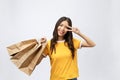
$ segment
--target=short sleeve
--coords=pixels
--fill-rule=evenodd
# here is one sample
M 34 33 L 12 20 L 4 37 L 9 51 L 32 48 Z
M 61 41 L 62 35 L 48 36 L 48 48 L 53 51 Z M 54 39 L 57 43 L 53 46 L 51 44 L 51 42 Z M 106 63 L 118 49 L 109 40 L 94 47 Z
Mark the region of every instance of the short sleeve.
M 49 52 L 48 47 L 48 42 L 43 52 L 43 56 L 47 56 Z
M 82 42 L 82 40 L 80 40 L 73 38 L 73 41 L 75 49 L 77 49 L 81 48 Z

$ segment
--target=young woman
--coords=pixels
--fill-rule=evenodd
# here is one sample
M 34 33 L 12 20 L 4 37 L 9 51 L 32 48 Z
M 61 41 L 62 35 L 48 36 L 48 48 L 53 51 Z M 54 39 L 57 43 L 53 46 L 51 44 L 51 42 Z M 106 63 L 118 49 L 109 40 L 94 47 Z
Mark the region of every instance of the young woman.
M 50 40 L 48 40 L 46 48 L 45 48 L 43 56 L 44 56 L 44 57 L 48 55 L 50 59 L 51 67 L 51 71 L 50 80 L 77 80 L 77 78 L 79 75 L 78 69 L 77 56 L 77 49 L 79 49 L 83 47 L 94 47 L 95 45 L 95 43 L 89 38 L 83 34 L 82 34 L 78 28 L 72 27 L 72 23 L 70 18 L 66 17 L 61 17 L 57 22 L 54 29 L 53 34 L 53 38 Z M 84 39 L 82 40 L 78 40 L 80 39 L 73 38 L 72 32 L 73 32 L 82 38 Z M 42 39 L 45 40 L 45 38 Z

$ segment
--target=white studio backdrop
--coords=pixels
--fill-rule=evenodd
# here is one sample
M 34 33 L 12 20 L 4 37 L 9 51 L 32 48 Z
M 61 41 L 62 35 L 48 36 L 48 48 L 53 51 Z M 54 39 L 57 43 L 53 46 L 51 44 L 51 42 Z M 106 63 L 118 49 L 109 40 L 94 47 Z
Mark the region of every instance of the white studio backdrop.
M 0 0 L 0 80 L 49 80 L 50 74 L 50 66 L 49 59 L 48 57 L 43 60 L 40 65 L 37 66 L 35 70 L 32 74 L 31 76 L 28 76 L 19 70 L 17 68 L 10 60 L 6 48 L 7 46 L 20 41 L 23 40 L 34 38 L 38 39 L 42 37 L 47 37 L 45 38 L 50 39 L 52 37 L 52 33 L 56 22 L 60 17 L 65 16 L 70 17 L 73 23 L 73 26 L 78 27 L 82 33 L 90 37 L 96 44 L 97 45 L 93 48 L 84 48 L 79 50 L 78 53 L 78 60 L 80 76 L 77 80 L 120 80 L 120 49 L 119 51 L 120 45 L 120 38 L 119 33 L 120 35 L 119 29 L 120 23 L 119 25 L 120 19 L 120 4 L 119 6 L 120 1 L 118 0 L 51 0 L 53 1 L 47 0 Z M 75 37 L 79 38 L 78 36 L 74 34 Z

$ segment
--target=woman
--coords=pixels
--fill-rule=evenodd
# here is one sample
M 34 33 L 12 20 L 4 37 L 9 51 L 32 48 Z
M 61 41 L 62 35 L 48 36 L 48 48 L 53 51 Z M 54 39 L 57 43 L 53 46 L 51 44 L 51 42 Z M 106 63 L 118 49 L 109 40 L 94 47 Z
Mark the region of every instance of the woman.
M 77 78 L 79 75 L 78 69 L 77 56 L 77 49 L 79 49 L 83 47 L 94 47 L 95 45 L 95 43 L 89 38 L 83 34 L 82 34 L 78 28 L 72 27 L 72 23 L 70 18 L 66 17 L 61 17 L 57 22 L 54 29 L 53 34 L 53 38 L 47 42 L 47 45 L 44 51 L 44 53 L 42 58 L 48 55 L 50 59 L 51 67 L 51 71 L 50 80 L 77 80 Z M 75 38 L 73 38 L 72 32 L 73 32 L 82 38 L 84 40 L 79 40 Z M 42 39 L 45 40 L 45 38 Z

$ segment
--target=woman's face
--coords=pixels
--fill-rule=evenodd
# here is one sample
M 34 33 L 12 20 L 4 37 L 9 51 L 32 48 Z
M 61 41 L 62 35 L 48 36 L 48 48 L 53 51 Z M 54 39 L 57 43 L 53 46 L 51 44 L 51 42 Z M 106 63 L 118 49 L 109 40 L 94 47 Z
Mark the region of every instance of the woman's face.
M 64 37 L 64 36 L 67 32 L 67 26 L 69 26 L 67 21 L 62 21 L 58 27 L 57 29 L 58 33 L 59 38 L 60 37 Z

